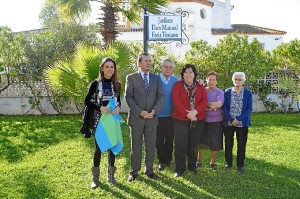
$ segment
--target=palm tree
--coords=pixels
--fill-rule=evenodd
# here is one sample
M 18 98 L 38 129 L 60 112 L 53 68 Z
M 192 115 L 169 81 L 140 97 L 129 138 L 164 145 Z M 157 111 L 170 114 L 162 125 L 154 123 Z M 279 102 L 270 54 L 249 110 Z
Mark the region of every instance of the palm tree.
M 113 58 L 116 62 L 118 69 L 122 82 L 122 89 L 124 92 L 125 82 L 125 74 L 128 72 L 132 72 L 133 68 L 129 67 L 133 64 L 134 60 L 131 55 L 131 49 L 127 45 L 123 43 L 116 42 L 104 49 L 83 45 L 78 45 L 73 59 L 63 61 L 59 61 L 45 70 L 44 74 L 46 81 L 51 88 L 52 96 L 54 96 L 54 101 L 58 99 L 63 99 L 65 103 L 69 101 L 70 102 L 74 102 L 78 111 L 81 112 L 83 105 L 83 100 L 88 89 L 90 83 L 98 77 L 99 73 L 99 64 L 104 57 L 109 57 Z M 62 107 L 55 110 L 61 114 Z M 66 104 L 62 104 L 63 107 Z
M 101 15 L 100 20 L 100 32 L 103 37 L 104 42 L 106 47 L 110 43 L 115 41 L 118 33 L 117 26 L 117 13 L 122 13 L 129 21 L 137 23 L 141 21 L 140 15 L 142 12 L 145 6 L 150 13 L 156 14 L 160 12 L 160 8 L 167 6 L 169 0 L 126 0 L 78 0 L 47 0 L 48 4 L 50 2 L 58 6 L 60 16 L 69 19 L 79 18 L 87 16 L 91 12 L 90 1 L 94 1 L 102 3 L 102 6 L 100 6 L 100 11 Z M 124 6 L 127 4 L 129 6 Z

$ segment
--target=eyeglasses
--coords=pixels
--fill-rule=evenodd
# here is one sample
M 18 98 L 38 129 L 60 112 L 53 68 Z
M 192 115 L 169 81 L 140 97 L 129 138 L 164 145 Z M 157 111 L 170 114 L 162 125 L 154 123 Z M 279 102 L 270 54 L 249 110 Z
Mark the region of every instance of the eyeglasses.
M 173 68 L 173 66 L 163 66 L 164 69 L 167 69 L 172 70 Z

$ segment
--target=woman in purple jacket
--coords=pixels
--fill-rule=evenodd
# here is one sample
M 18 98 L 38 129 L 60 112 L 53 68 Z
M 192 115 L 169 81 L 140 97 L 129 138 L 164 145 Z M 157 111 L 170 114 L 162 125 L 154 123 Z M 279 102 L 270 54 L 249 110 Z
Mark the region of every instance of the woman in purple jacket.
M 221 89 L 217 88 L 218 73 L 214 72 L 207 73 L 206 79 L 207 85 L 206 90 L 208 98 L 208 103 L 206 108 L 205 117 L 205 132 L 208 139 L 208 143 L 210 151 L 211 151 L 210 156 L 210 168 L 215 171 L 217 167 L 215 163 L 216 158 L 218 151 L 223 150 L 223 112 L 222 108 L 224 101 L 224 93 Z M 198 151 L 198 160 L 195 167 L 201 167 L 205 149 L 201 148 Z

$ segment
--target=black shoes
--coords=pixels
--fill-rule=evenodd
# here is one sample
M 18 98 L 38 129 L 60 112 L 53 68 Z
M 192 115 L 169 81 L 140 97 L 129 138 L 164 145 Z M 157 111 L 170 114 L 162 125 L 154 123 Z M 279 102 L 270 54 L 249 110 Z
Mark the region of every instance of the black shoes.
M 153 173 L 149 174 L 146 175 L 151 179 L 155 180 L 158 179 L 158 176 Z
M 177 178 L 183 175 L 183 172 L 176 172 L 174 175 L 175 178 Z
M 211 171 L 212 170 L 216 170 L 217 169 L 217 165 L 215 164 L 210 164 Z
M 195 169 L 190 169 L 188 170 L 192 172 L 192 173 L 196 175 L 197 174 L 197 170 Z
M 216 170 L 217 169 L 217 165 L 215 164 L 210 164 L 210 168 L 213 170 Z M 202 167 L 202 163 L 200 162 L 196 162 L 196 168 Z
M 237 170 L 239 173 L 244 173 L 245 171 L 244 167 L 239 167 L 238 165 Z M 224 168 L 226 170 L 231 170 L 232 168 L 232 166 L 227 164 L 226 164 Z
M 202 165 L 202 163 L 200 162 L 196 162 L 196 168 L 203 166 Z
M 128 178 L 129 183 L 130 182 L 133 182 L 137 177 L 137 175 L 134 175 L 130 174 Z
M 135 181 L 135 180 L 137 177 L 137 175 L 130 174 L 128 178 L 128 181 L 131 182 Z M 157 178 L 158 180 L 158 176 L 153 173 L 149 174 L 147 174 L 148 178 L 156 180 Z
M 244 167 L 238 167 L 237 170 L 239 173 L 244 173 L 245 170 Z
M 224 166 L 224 169 L 228 170 L 232 169 L 232 166 L 227 164 Z
M 172 163 L 170 162 L 166 163 L 159 163 L 158 168 L 159 171 L 163 171 L 168 165 L 168 167 L 172 167 Z
M 164 164 L 159 164 L 158 166 L 158 170 L 161 171 L 163 171 L 165 169 L 166 165 Z

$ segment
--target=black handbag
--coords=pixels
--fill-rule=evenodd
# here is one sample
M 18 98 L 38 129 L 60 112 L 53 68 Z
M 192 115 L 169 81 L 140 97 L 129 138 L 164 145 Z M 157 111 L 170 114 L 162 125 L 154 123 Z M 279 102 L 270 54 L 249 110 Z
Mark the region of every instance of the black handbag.
M 97 109 L 89 108 L 86 104 L 82 112 L 82 125 L 80 131 L 84 136 L 86 138 L 90 138 L 93 133 L 94 135 L 96 128 L 96 127 L 101 116 L 100 110 L 95 110 Z M 93 98 L 90 100 L 96 101 L 98 85 L 99 83 L 97 80 L 97 85 L 95 94 Z

